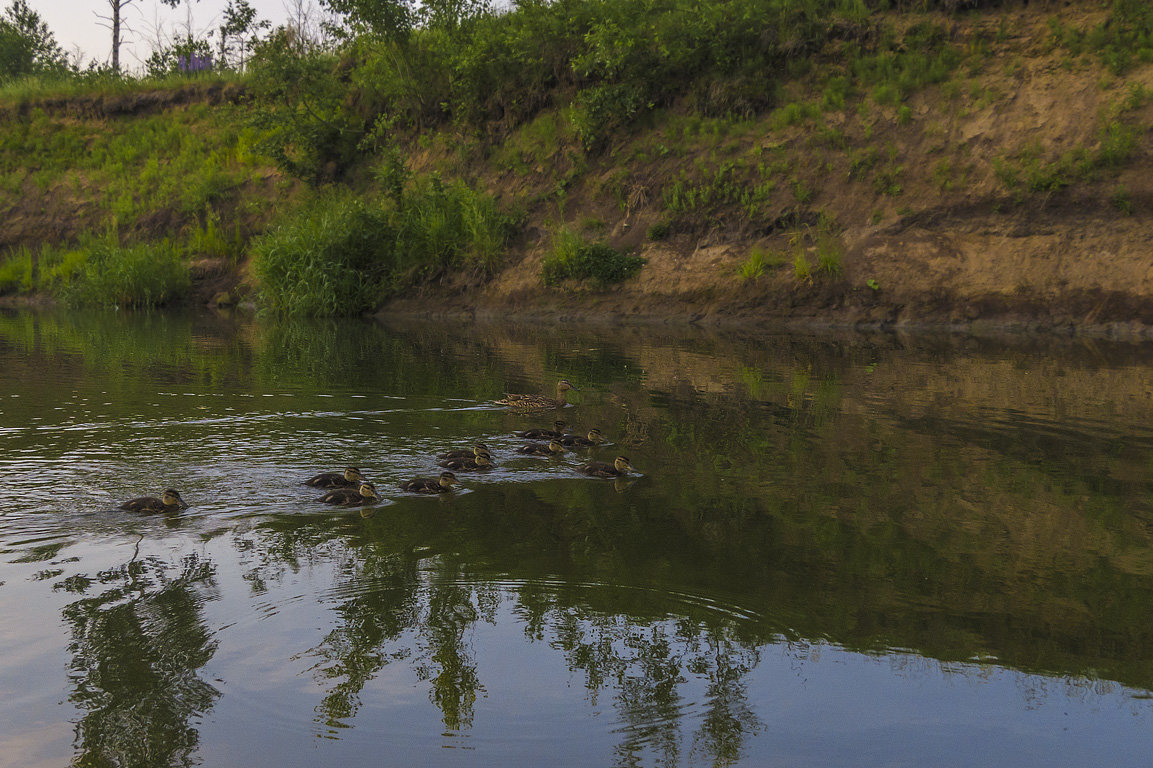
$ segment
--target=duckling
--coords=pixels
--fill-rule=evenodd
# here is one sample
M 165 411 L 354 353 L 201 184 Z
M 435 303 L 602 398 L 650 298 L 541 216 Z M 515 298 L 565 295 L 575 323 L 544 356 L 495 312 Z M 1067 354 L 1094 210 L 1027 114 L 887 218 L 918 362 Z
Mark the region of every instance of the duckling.
M 533 443 L 527 444 L 515 450 L 519 453 L 535 456 L 557 457 L 565 452 L 565 448 L 558 440 L 554 439 L 547 444 Z
M 599 445 L 604 439 L 601 432 L 598 428 L 593 428 L 587 433 L 587 437 L 576 435 L 565 435 L 559 438 L 559 442 L 566 447 L 590 447 Z
M 161 498 L 151 497 L 140 497 L 129 500 L 120 505 L 119 509 L 128 511 L 146 513 L 155 513 L 172 512 L 189 506 L 175 489 L 168 488 L 164 491 Z
M 470 458 L 458 458 L 448 459 L 438 462 L 438 465 L 445 468 L 454 470 L 477 471 L 490 470 L 494 465 L 487 451 L 483 451 Z
M 567 404 L 565 393 L 570 390 L 578 390 L 580 389 L 564 378 L 557 383 L 555 399 L 546 396 L 537 394 L 518 394 L 506 393 L 505 398 L 495 401 L 497 404 L 504 405 L 521 410 L 538 410 L 560 408 Z
M 437 478 L 417 478 L 401 484 L 401 490 L 427 494 L 434 493 L 443 493 L 451 490 L 453 486 L 460 483 L 453 472 L 445 471 Z
M 566 422 L 562 420 L 556 420 L 553 424 L 554 429 L 536 428 L 518 432 L 514 432 L 514 436 L 530 439 L 541 439 L 543 438 L 556 439 L 562 438 L 566 433 L 565 431 L 567 426 Z
M 612 478 L 621 477 L 626 475 L 628 471 L 634 469 L 627 456 L 617 456 L 612 464 L 598 461 L 591 462 L 579 468 L 582 473 L 595 477 Z
M 477 443 L 470 449 L 461 449 L 451 450 L 437 455 L 437 459 L 469 459 L 482 453 L 487 453 L 488 449 L 484 443 Z
M 349 488 L 341 488 L 330 490 L 316 500 L 326 503 L 341 506 L 356 506 L 380 500 L 371 483 L 361 482 L 357 490 Z
M 325 488 L 357 488 L 364 479 L 359 469 L 354 467 L 348 467 L 342 473 L 334 472 L 321 473 L 305 481 L 304 484 L 314 487 Z

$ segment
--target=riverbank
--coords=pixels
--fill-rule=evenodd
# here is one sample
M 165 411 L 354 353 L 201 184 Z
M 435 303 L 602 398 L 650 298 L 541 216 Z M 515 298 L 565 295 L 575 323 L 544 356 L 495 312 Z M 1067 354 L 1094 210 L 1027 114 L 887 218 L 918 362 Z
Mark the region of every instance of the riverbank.
M 876 14 L 850 31 L 828 31 L 826 45 L 783 73 L 768 94 L 771 109 L 732 95 L 740 81 L 714 81 L 711 100 L 687 95 L 653 106 L 593 148 L 581 137 L 563 92 L 529 118 L 480 131 L 450 122 L 395 136 L 409 185 L 439 179 L 466 184 L 518 218 L 519 234 L 483 267 L 454 257 L 411 271 L 407 281 L 379 291 L 376 314 L 449 318 L 510 317 L 526 320 L 651 321 L 704 324 L 1020 330 L 1134 337 L 1153 336 L 1153 139 L 1153 67 L 1135 55 L 1122 66 L 1083 40 L 1117 26 L 1109 3 L 1011 4 L 965 13 Z M 375 156 L 310 190 L 252 150 L 261 140 L 246 120 L 255 107 L 245 83 L 180 91 L 179 98 L 150 97 L 139 111 L 70 107 L 65 99 L 0 110 L 0 118 L 41 137 L 64 125 L 92 154 L 117 133 L 142 132 L 138 153 L 121 148 L 117 174 L 60 160 L 49 145 L 8 144 L 8 183 L 0 185 L 0 248 L 12 253 L 48 242 L 65 248 L 90 233 L 113 232 L 123 243 L 176 238 L 190 265 L 190 304 L 262 303 L 250 246 L 336 187 L 345 195 L 379 195 L 386 179 Z M 565 237 L 644 259 L 643 267 L 618 283 L 589 279 L 545 280 L 546 267 Z M 0 298 L 17 303 L 53 290 L 45 280 Z M 166 122 L 197 138 L 198 146 L 163 127 Z M 166 165 L 166 151 L 178 147 L 180 160 Z M 172 183 L 173 172 L 193 183 Z

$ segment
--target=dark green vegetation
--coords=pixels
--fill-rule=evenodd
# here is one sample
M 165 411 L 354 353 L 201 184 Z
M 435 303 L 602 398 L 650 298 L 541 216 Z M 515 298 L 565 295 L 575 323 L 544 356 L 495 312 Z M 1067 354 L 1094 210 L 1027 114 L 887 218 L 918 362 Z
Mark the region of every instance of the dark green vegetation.
M 591 280 L 601 285 L 619 282 L 628 278 L 643 266 L 644 261 L 641 257 L 625 254 L 602 242 L 586 242 L 576 233 L 568 229 L 562 229 L 556 234 L 551 253 L 543 260 L 541 276 L 545 285 L 551 286 L 566 280 Z
M 254 268 L 260 283 L 262 305 L 280 313 L 308 315 L 355 315 L 369 311 L 397 292 L 450 270 L 482 275 L 490 273 L 499 262 L 513 229 L 513 219 L 497 210 L 490 199 L 458 181 L 448 186 L 435 177 L 406 189 L 397 198 L 357 195 L 341 189 L 326 193 L 258 239 L 253 246 Z
M 341 36 L 325 42 L 291 27 L 268 31 L 237 6 L 220 34 L 230 44 L 212 73 L 186 72 L 179 62 L 206 52 L 206 40 L 161 52 L 142 81 L 61 69 L 51 36 L 15 2 L 4 25 L 34 51 L 8 70 L 6 129 L 0 142 L 0 206 L 15 223 L 0 232 L 8 260 L 0 266 L 0 292 L 50 292 L 91 301 L 149 303 L 181 297 L 189 282 L 167 267 L 110 295 L 68 289 L 72 276 L 84 273 L 96 242 L 174 252 L 190 263 L 210 261 L 235 274 L 250 255 L 262 305 L 281 314 L 359 314 L 432 280 L 462 286 L 482 284 L 529 254 L 544 287 L 576 279 L 597 287 L 643 275 L 644 247 L 721 231 L 738 240 L 778 239 L 762 250 L 788 254 L 726 271 L 734 279 L 791 274 L 799 285 L 840 280 L 841 233 L 973 196 L 1018 204 L 1063 190 L 1101 186 L 1114 211 L 1129 216 L 1143 195 L 1121 179 L 1142 155 L 1148 93 L 1123 77 L 1153 59 L 1153 10 L 1138 0 L 1107 0 L 1048 6 L 974 0 L 718 0 L 702 5 L 681 0 L 532 0 L 499 11 L 482 2 L 434 4 L 415 12 L 407 4 L 377 0 L 329 0 L 343 24 Z M 1037 136 L 1035 131 L 975 128 L 993 144 L 974 154 L 964 123 L 988 120 L 1012 93 L 1005 80 L 1041 57 L 1063 72 L 1101 71 L 1101 108 L 1087 131 Z M 514 240 L 520 222 L 541 236 Z M 156 291 L 154 279 L 175 280 Z

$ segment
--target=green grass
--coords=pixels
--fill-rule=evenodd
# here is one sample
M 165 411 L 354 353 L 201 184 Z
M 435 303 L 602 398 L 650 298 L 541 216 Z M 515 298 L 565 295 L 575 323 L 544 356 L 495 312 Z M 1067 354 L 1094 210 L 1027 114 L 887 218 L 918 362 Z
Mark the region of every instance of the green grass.
M 80 306 L 151 307 L 182 301 L 191 283 L 187 260 L 181 248 L 169 241 L 123 245 L 116 241 L 114 233 L 101 237 L 86 236 L 76 245 L 65 247 L 45 245 L 36 250 L 20 247 L 9 253 L 0 264 L 0 293 L 45 293 L 57 296 L 69 304 Z
M 497 269 L 507 241 L 516 228 L 516 219 L 499 211 L 491 199 L 460 182 L 450 185 L 431 177 L 419 180 L 404 191 L 400 204 L 390 198 L 381 199 L 338 188 L 319 194 L 308 206 L 289 215 L 252 245 L 254 272 L 260 281 L 261 306 L 277 314 L 311 316 L 361 315 L 405 289 L 449 271 L 487 273 Z
M 566 280 L 589 280 L 601 286 L 623 281 L 633 276 L 646 263 L 643 258 L 619 251 L 602 242 L 588 242 L 572 229 L 562 228 L 555 235 L 551 251 L 542 262 L 541 278 L 545 285 L 552 286 Z
M 124 246 L 112 243 L 96 241 L 87 246 L 87 258 L 83 266 L 77 270 L 71 281 L 64 285 L 62 292 L 69 304 L 89 306 L 143 307 L 160 306 L 182 300 L 186 294 L 191 283 L 188 266 L 177 247 L 169 241 Z
M 751 250 L 747 259 L 738 267 L 737 274 L 743 281 L 755 282 L 764 275 L 767 270 L 775 268 L 784 263 L 784 256 L 778 252 L 766 252 L 763 248 L 756 247 Z

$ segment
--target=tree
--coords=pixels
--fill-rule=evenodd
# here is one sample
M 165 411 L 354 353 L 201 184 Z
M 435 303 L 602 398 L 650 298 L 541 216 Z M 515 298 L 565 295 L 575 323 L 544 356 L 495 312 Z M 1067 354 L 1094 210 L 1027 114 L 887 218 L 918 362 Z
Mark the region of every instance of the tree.
M 0 19 L 0 80 L 48 72 L 62 72 L 68 69 L 67 58 L 55 39 L 53 34 L 38 13 L 30 9 L 26 0 L 14 0 Z
M 393 38 L 405 38 L 413 27 L 416 15 L 413 0 L 321 0 L 321 4 L 330 11 L 344 18 L 352 30 L 370 32 Z
M 136 3 L 136 0 L 106 0 L 111 14 L 110 16 L 98 16 L 110 28 L 112 35 L 111 64 L 113 72 L 120 73 L 120 66 L 119 51 L 122 38 L 122 30 L 126 28 L 123 18 L 123 11 Z M 175 9 L 180 4 L 181 0 L 159 0 L 163 4 Z
M 98 16 L 109 28 L 112 34 L 111 63 L 112 71 L 118 75 L 120 71 L 119 54 L 122 32 L 124 26 L 122 18 L 124 9 L 134 4 L 137 0 L 107 0 L 111 16 Z
M 230 0 L 224 11 L 224 23 L 219 28 L 220 41 L 219 50 L 221 63 L 230 63 L 238 70 L 243 70 L 246 64 L 249 52 L 258 38 L 260 30 L 270 27 L 269 20 L 256 20 L 256 13 L 247 0 Z

